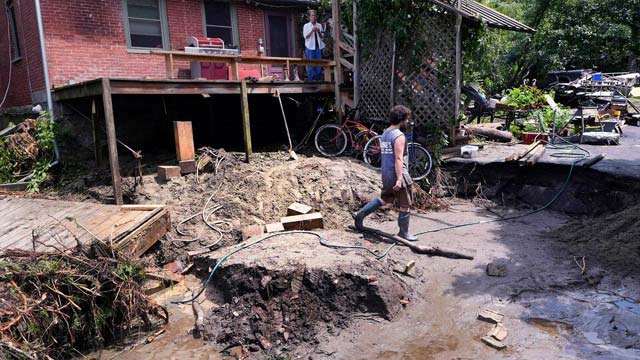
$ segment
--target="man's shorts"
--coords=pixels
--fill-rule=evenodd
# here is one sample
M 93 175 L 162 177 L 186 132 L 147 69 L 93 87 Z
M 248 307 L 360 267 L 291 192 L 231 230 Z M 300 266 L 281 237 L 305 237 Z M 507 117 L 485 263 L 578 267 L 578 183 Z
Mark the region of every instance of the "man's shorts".
M 380 198 L 386 203 L 392 203 L 396 207 L 400 208 L 407 207 L 411 207 L 412 203 L 412 192 L 410 188 L 403 186 L 398 192 L 394 191 L 393 188 L 386 189 L 382 189 Z

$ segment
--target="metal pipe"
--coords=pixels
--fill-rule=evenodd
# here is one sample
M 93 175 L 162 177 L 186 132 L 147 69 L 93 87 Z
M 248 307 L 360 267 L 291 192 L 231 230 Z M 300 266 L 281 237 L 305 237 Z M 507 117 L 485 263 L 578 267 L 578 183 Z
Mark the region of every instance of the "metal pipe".
M 35 0 L 36 14 L 38 29 L 39 39 L 41 51 L 45 84 L 45 88 L 47 96 L 47 101 L 48 109 L 51 113 L 52 119 L 55 119 L 52 100 L 51 91 L 50 80 L 49 76 L 44 33 L 42 17 L 41 9 L 40 0 Z

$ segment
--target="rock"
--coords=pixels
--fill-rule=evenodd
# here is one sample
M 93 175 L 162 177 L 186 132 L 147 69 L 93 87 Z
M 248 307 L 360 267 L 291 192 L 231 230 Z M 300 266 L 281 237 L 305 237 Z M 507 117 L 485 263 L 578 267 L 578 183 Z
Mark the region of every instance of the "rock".
M 263 234 L 264 232 L 263 226 L 259 225 L 250 225 L 252 226 L 245 227 L 242 231 L 242 237 L 243 241 L 245 241 L 254 236 L 258 236 Z
M 487 275 L 492 276 L 499 277 L 503 277 L 507 275 L 507 269 L 506 264 L 500 264 L 492 262 L 487 265 L 486 270 Z
M 477 318 L 480 320 L 496 324 L 502 322 L 503 317 L 505 316 L 495 311 L 487 309 L 483 309 L 483 310 L 479 312 Z

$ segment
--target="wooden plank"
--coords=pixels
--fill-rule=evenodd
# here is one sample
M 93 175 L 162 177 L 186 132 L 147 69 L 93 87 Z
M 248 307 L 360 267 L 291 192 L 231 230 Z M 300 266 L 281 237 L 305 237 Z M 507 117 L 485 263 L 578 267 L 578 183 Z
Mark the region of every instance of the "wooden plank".
M 353 63 L 354 67 L 353 76 L 354 88 L 353 92 L 354 100 L 354 106 L 357 107 L 359 103 L 359 84 L 360 74 L 358 42 L 358 35 L 357 21 L 358 23 L 357 1 L 352 1 L 352 18 L 354 46 L 354 61 Z
M 195 160 L 195 150 L 193 138 L 192 123 L 189 121 L 173 121 L 174 129 L 174 133 L 176 150 L 177 160 L 182 161 Z
M 455 29 L 456 33 L 455 65 L 455 101 L 454 114 L 455 118 L 453 123 L 450 128 L 450 133 L 451 145 L 455 146 L 455 127 L 458 126 L 460 115 L 460 109 L 462 78 L 462 36 L 461 31 L 462 17 L 461 12 L 462 1 L 458 0 L 457 5 L 458 12 L 457 12 Z
M 252 152 L 252 146 L 250 124 L 250 119 L 248 99 L 247 86 L 246 81 L 242 80 L 241 83 L 241 107 L 243 123 L 243 129 L 245 152 L 245 161 L 249 163 Z
M 174 78 L 174 63 L 173 54 L 166 54 L 165 59 L 167 78 L 172 79 Z
M 340 48 L 346 52 L 350 54 L 348 55 L 354 56 L 355 54 L 355 49 L 346 43 L 342 41 L 340 41 L 339 44 Z
M 354 65 L 352 64 L 347 60 L 343 58 L 340 58 L 340 61 L 341 65 L 352 71 L 353 71 L 354 67 Z
M 109 157 L 113 188 L 115 201 L 117 205 L 122 205 L 123 201 L 121 181 L 118 157 L 117 148 L 115 127 L 110 83 L 109 79 L 104 78 L 102 79 L 103 93 L 103 103 L 109 153 Z
M 164 205 L 148 204 L 135 204 L 133 205 L 122 205 L 120 208 L 121 211 L 154 211 L 160 209 L 164 207 Z
M 171 223 L 169 213 L 166 209 L 162 209 L 152 218 L 147 221 L 143 225 L 139 227 L 120 242 L 118 243 L 117 248 L 125 252 L 130 253 L 135 257 L 139 257 L 158 241 L 163 236 L 171 229 Z
M 95 98 L 92 99 L 91 116 L 92 128 L 93 132 L 94 154 L 95 161 L 98 168 L 102 168 L 104 165 L 104 161 L 102 153 L 102 143 L 99 128 L 100 125 L 98 120 L 96 106 L 96 102 Z
M 234 80 L 240 80 L 238 63 L 237 61 L 233 61 L 231 64 L 232 71 L 232 75 L 231 79 Z
M 58 88 L 53 89 L 52 94 L 53 100 L 57 102 L 67 100 L 97 96 L 100 96 L 102 93 L 102 87 L 101 80 L 97 79 L 77 84 L 70 85 Z

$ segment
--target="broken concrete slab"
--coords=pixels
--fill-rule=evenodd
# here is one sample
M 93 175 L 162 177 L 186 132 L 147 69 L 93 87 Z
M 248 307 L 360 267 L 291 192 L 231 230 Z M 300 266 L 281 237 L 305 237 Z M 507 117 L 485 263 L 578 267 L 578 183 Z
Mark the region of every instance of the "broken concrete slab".
M 323 218 L 321 213 L 311 213 L 302 215 L 290 216 L 281 218 L 281 222 L 286 230 L 304 230 L 323 229 L 324 225 Z
M 486 321 L 487 322 L 496 324 L 502 322 L 504 315 L 501 314 L 495 311 L 487 309 L 484 309 L 479 312 L 477 316 L 478 320 Z
M 502 350 L 506 348 L 506 345 L 500 341 L 490 336 L 486 336 L 482 338 L 481 337 L 481 341 L 487 345 L 493 348 L 498 350 Z
M 307 205 L 295 202 L 288 207 L 287 212 L 287 216 L 290 216 L 301 215 L 310 213 L 313 209 L 312 207 Z

